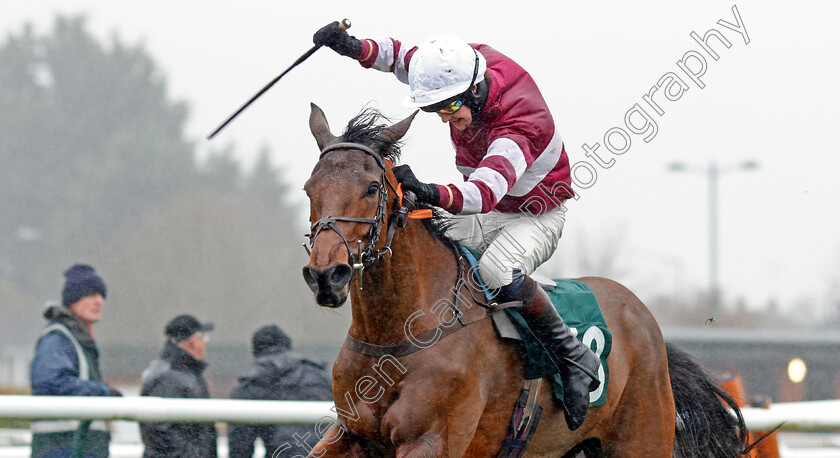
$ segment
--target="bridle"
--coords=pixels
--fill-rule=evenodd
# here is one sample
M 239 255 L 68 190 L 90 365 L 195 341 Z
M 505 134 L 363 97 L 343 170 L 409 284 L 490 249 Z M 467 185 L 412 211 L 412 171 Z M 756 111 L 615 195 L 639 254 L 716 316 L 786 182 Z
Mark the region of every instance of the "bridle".
M 414 193 L 403 193 L 399 184 L 395 187 L 387 177 L 385 163 L 382 157 L 366 145 L 350 142 L 339 142 L 326 147 L 320 153 L 319 160 L 329 153 L 341 149 L 353 149 L 358 150 L 374 158 L 381 171 L 378 194 L 378 206 L 374 217 L 370 218 L 338 216 L 326 216 L 313 223 L 308 234 L 309 244 L 304 246 L 310 254 L 316 238 L 324 229 L 333 230 L 342 239 L 348 254 L 349 263 L 353 270 L 359 272 L 361 288 L 363 270 L 381 260 L 389 260 L 393 253 L 390 246 L 397 227 L 404 227 L 408 218 L 418 219 L 431 217 L 431 210 L 419 210 L 411 211 L 409 207 L 414 208 Z M 362 250 L 363 241 L 358 239 L 358 252 L 354 254 L 347 238 L 336 225 L 337 222 L 347 222 L 365 224 L 370 224 L 371 228 L 368 234 L 367 246 Z M 386 218 L 386 210 L 388 198 L 388 190 L 385 185 L 394 191 L 398 197 L 389 222 L 385 242 L 382 248 L 377 250 L 376 246 L 380 240 L 381 230 Z
M 374 218 L 334 216 L 326 216 L 313 223 L 308 234 L 309 244 L 304 246 L 310 254 L 316 238 L 323 230 L 331 230 L 337 233 L 342 240 L 348 253 L 349 262 L 354 272 L 359 272 L 359 290 L 363 289 L 363 270 L 381 260 L 390 260 L 393 254 L 390 246 L 397 227 L 405 227 L 408 219 L 423 219 L 433 217 L 433 212 L 429 209 L 416 209 L 416 197 L 413 192 L 402 192 L 400 183 L 395 187 L 386 176 L 386 160 L 366 145 L 349 142 L 341 142 L 325 147 L 321 152 L 319 160 L 332 151 L 343 149 L 356 149 L 374 158 L 381 171 L 378 205 Z M 468 267 L 463 256 L 455 249 L 458 266 L 458 277 L 453 288 L 454 300 L 451 305 L 452 319 L 402 344 L 390 346 L 380 346 L 354 338 L 348 333 L 344 345 L 354 352 L 365 355 L 379 357 L 386 355 L 401 357 L 426 348 L 431 345 L 421 345 L 427 342 L 434 342 L 462 328 L 487 318 L 489 313 L 478 319 L 466 320 L 460 306 L 465 296 L 462 290 L 465 286 L 476 303 L 486 308 L 491 308 L 476 298 L 474 289 L 469 287 L 466 278 Z M 362 250 L 363 241 L 359 240 L 358 254 L 354 254 L 347 238 L 336 225 L 337 221 L 372 225 L 368 235 L 368 245 Z M 397 195 L 394 207 L 386 224 L 386 211 L 388 196 L 388 187 Z M 380 236 L 381 230 L 387 224 L 387 234 L 382 248 L 376 249 Z M 406 323 L 406 332 L 410 333 L 410 321 Z

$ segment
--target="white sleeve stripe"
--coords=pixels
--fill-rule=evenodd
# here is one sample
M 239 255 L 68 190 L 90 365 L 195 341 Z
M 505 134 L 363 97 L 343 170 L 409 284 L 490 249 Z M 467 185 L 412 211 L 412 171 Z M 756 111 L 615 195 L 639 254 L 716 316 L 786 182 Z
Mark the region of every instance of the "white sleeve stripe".
M 471 214 L 480 213 L 482 209 L 482 199 L 481 194 L 478 188 L 474 183 L 467 182 L 456 185 L 462 193 L 463 202 L 461 214 Z
M 399 81 L 408 84 L 408 71 L 405 65 L 405 57 L 407 53 L 411 48 L 404 43 L 401 43 L 400 49 L 397 57 L 397 61 L 395 67 L 394 72 Z
M 563 150 L 563 143 L 559 134 L 555 130 L 555 134 L 548 146 L 522 175 L 507 193 L 509 196 L 520 197 L 526 195 L 534 189 L 555 167 L 559 161 Z
M 507 192 L 508 192 L 509 184 L 503 175 L 497 171 L 488 167 L 480 167 L 470 176 L 469 181 L 479 181 L 488 186 L 495 196 L 497 202 L 502 199 Z
M 375 40 L 378 46 L 378 51 L 377 56 L 372 66 L 374 69 L 385 72 L 391 72 L 392 65 L 394 68 L 393 72 L 400 82 L 408 84 L 408 72 L 405 66 L 405 56 L 411 47 L 402 42 L 399 51 L 395 53 L 394 41 L 390 38 L 384 38 Z
M 517 181 L 527 169 L 527 164 L 523 153 L 520 147 L 512 140 L 508 138 L 500 138 L 495 140 L 489 145 L 487 155 L 484 157 L 493 156 L 502 156 L 510 162 L 514 169 Z
M 384 39 L 379 39 L 375 40 L 378 46 L 378 54 L 372 66 L 374 69 L 385 72 L 390 72 L 391 65 L 394 61 L 394 49 L 393 42 L 389 37 Z

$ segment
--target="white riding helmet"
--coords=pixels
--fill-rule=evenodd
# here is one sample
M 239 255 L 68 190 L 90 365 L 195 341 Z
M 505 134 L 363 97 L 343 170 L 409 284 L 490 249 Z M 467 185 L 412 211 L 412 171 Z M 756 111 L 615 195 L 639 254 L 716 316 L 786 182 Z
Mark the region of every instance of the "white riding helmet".
M 446 100 L 466 91 L 473 85 L 483 80 L 486 69 L 486 59 L 466 42 L 458 38 L 449 36 L 440 36 L 420 45 L 411 58 L 409 65 L 408 81 L 411 93 L 403 102 L 403 106 L 410 108 L 426 107 Z

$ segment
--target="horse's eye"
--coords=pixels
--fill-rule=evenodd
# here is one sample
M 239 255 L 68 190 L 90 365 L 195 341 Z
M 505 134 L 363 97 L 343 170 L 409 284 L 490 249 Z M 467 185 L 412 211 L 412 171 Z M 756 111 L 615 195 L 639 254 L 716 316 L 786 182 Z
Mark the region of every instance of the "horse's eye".
M 379 184 L 375 183 L 371 183 L 368 189 L 367 188 L 366 196 L 369 197 L 373 197 L 377 193 L 379 188 Z

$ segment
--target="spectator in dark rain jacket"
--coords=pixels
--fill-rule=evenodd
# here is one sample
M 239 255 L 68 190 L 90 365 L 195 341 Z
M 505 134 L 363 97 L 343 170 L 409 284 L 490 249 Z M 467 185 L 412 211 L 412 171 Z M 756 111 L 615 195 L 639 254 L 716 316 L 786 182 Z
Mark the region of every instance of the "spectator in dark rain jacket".
M 309 360 L 291 351 L 291 339 L 276 325 L 269 325 L 261 328 L 254 333 L 252 341 L 255 360 L 252 366 L 239 380 L 231 395 L 234 399 L 275 400 L 313 400 L 332 401 L 331 379 L 324 366 Z M 309 434 L 308 442 L 311 447 L 317 440 L 314 425 L 264 425 L 230 424 L 228 431 L 230 458 L 252 457 L 254 450 L 254 442 L 257 437 L 261 438 L 266 449 L 266 456 L 272 456 L 276 452 L 288 449 L 289 456 L 299 452 L 294 435 L 297 434 L 300 442 Z
M 66 279 L 62 294 L 62 305 L 50 305 L 44 313 L 48 323 L 40 335 L 30 369 L 32 395 L 65 396 L 121 396 L 119 392 L 107 386 L 102 380 L 99 363 L 99 352 L 90 327 L 101 320 L 107 285 L 94 269 L 88 265 L 76 264 L 63 273 Z M 32 437 L 31 457 L 41 457 L 70 456 L 74 449 L 83 453 L 85 457 L 107 457 L 109 453 L 110 434 L 104 421 L 51 420 L 31 422 Z
M 167 340 L 159 359 L 154 360 L 142 375 L 141 396 L 150 396 L 180 398 L 210 398 L 206 382 L 202 376 L 205 367 L 206 347 L 209 337 L 208 333 L 213 329 L 212 323 L 202 323 L 191 315 L 179 315 L 168 323 L 165 330 Z M 214 423 L 141 423 L 141 433 L 144 446 L 144 457 L 208 458 L 217 456 L 216 430 Z

